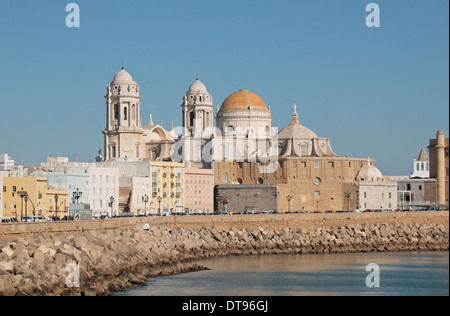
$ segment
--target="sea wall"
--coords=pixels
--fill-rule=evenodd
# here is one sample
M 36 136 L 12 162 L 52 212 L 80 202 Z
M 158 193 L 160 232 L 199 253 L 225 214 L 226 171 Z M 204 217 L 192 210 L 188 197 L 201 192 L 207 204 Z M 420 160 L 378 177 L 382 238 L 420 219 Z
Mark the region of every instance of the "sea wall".
M 123 221 L 100 222 L 101 228 L 83 229 L 57 232 L 54 225 L 50 232 L 12 234 L 0 240 L 0 296 L 28 295 L 109 295 L 113 292 L 136 285 L 144 285 L 149 277 L 206 269 L 192 260 L 218 256 L 309 253 L 315 254 L 330 253 L 420 251 L 449 251 L 449 236 L 448 213 L 435 212 L 397 218 L 393 216 L 375 217 L 364 216 L 359 218 L 331 217 L 327 214 L 323 217 L 303 217 L 299 215 L 289 221 L 284 216 L 265 218 L 272 224 L 259 225 L 261 221 L 234 221 L 237 217 L 229 216 L 218 224 L 219 217 L 211 216 L 193 217 L 180 224 L 180 219 L 160 219 L 150 223 L 142 218 Z M 82 278 L 81 287 L 70 288 L 68 281 L 73 271 L 74 265 L 78 265 Z

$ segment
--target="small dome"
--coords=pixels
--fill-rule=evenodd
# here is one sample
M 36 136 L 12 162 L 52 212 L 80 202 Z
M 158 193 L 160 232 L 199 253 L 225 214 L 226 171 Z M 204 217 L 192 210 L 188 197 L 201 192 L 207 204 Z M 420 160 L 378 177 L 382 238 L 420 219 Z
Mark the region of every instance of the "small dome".
M 260 96 L 247 90 L 241 90 L 234 93 L 227 97 L 223 103 L 220 112 L 248 112 L 250 108 L 255 112 L 270 112 L 266 104 Z
M 189 89 L 188 94 L 206 93 L 208 93 L 208 92 L 205 85 L 197 78 L 195 82 L 192 84 L 191 85 Z
M 366 181 L 371 181 L 382 180 L 383 176 L 380 170 L 374 166 L 370 164 L 363 166 L 360 170 L 357 176 L 358 181 L 359 180 Z
M 305 127 L 299 123 L 298 119 L 297 106 L 298 105 L 294 104 L 294 111 L 292 115 L 291 114 L 292 119 L 291 123 L 286 127 L 281 130 L 278 137 L 281 139 L 309 139 L 318 138 L 318 137 L 313 131 L 306 127 Z
M 292 124 L 280 130 L 278 137 L 280 139 L 309 139 L 318 138 L 318 137 L 313 131 L 306 127 L 300 124 L 296 125 Z
M 126 71 L 123 68 L 114 76 L 113 83 L 134 83 L 132 76 Z

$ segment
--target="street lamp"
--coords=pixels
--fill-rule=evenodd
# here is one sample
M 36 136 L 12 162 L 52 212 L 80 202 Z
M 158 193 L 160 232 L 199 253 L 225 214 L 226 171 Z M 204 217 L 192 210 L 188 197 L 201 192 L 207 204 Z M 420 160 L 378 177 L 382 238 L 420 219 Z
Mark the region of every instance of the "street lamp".
M 146 206 L 147 202 L 148 204 L 149 198 L 147 194 L 145 194 L 142 198 L 143 203 L 144 201 L 145 206 L 144 210 L 144 214 L 147 215 Z
M 23 202 L 25 195 L 27 192 L 23 190 L 23 188 L 21 188 L 21 190 L 18 192 L 17 192 L 19 196 L 21 199 L 21 221 L 23 221 Z M 16 214 L 16 219 L 17 217 L 17 212 Z
M 57 194 L 56 193 L 54 199 L 55 197 L 55 219 L 57 219 L 58 203 L 59 195 Z
M 28 199 L 29 197 L 27 192 L 26 191 L 24 195 L 25 205 L 25 218 L 29 217 L 27 215 L 27 207 Z
M 112 217 L 114 216 L 113 211 L 113 207 L 115 200 L 113 196 L 110 197 L 111 212 L 111 217 Z
M 288 204 L 288 212 L 292 211 L 291 210 L 291 205 L 292 197 L 293 196 L 289 195 L 286 197 Z
M 75 205 L 75 201 L 77 205 L 79 200 L 82 196 L 82 192 L 79 191 L 79 188 L 77 188 L 76 191 L 73 192 L 73 196 L 72 200 L 74 203 Z
M 158 204 L 159 202 L 158 216 L 161 216 L 161 206 L 162 198 L 163 197 L 159 196 L 157 198 Z

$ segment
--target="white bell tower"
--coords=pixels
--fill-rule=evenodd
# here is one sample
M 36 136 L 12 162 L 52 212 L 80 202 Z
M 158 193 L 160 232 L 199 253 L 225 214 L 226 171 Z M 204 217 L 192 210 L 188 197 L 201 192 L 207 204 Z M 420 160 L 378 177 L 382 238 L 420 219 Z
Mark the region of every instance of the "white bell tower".
M 183 115 L 183 126 L 186 136 L 190 136 L 196 138 L 201 138 L 203 132 L 208 128 L 212 128 L 214 125 L 214 112 L 213 97 L 207 90 L 205 85 L 197 77 L 196 81 L 191 85 L 187 93 L 183 97 L 182 109 Z
M 120 158 L 125 159 L 141 160 L 143 151 L 142 140 L 143 131 L 142 122 L 140 115 L 140 102 L 139 85 L 135 82 L 130 74 L 122 68 L 114 77 L 113 81 L 107 85 L 106 104 L 107 109 L 106 114 L 106 127 L 104 131 L 105 152 L 104 153 L 106 161 L 112 161 Z

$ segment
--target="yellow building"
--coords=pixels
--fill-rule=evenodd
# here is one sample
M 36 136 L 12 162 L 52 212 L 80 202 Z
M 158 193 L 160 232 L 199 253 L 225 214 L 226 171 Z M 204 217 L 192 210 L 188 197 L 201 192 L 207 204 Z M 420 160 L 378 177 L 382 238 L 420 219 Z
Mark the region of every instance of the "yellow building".
M 180 163 L 166 162 L 150 161 L 150 186 L 149 203 L 147 204 L 151 214 L 167 215 L 176 212 L 184 212 L 185 196 L 184 188 L 185 180 L 185 163 Z
M 67 192 L 48 188 L 46 178 L 32 177 L 8 177 L 3 179 L 3 204 L 4 208 L 3 213 L 3 218 L 14 218 L 21 222 L 22 217 L 38 216 L 47 217 L 55 215 L 55 195 L 58 194 L 58 217 L 63 218 L 67 213 Z M 26 191 L 27 198 L 24 198 L 25 194 Z

